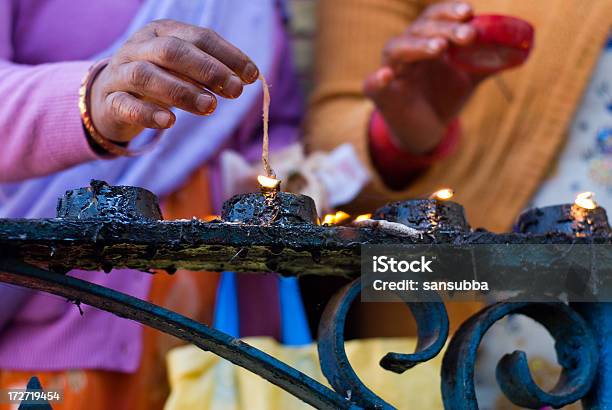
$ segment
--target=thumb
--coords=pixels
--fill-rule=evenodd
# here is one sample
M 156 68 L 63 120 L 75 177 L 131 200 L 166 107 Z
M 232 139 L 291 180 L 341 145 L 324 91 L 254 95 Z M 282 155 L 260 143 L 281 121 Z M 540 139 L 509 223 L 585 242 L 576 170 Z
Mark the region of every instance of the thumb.
M 378 69 L 371 74 L 367 77 L 364 83 L 364 93 L 369 97 L 375 101 L 377 101 L 387 89 L 394 76 L 393 70 L 389 67 L 385 66 Z

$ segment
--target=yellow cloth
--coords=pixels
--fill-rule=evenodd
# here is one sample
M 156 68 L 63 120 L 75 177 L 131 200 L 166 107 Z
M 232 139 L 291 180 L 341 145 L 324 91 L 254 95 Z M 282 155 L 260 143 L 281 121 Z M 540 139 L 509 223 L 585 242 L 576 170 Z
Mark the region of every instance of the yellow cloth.
M 211 409 L 236 410 L 240 409 L 263 410 L 310 409 L 308 405 L 261 378 L 209 352 L 205 352 L 192 345 L 172 349 L 167 357 L 171 393 L 164 410 L 200 410 Z M 420 364 L 400 375 L 382 369 L 377 362 L 388 352 L 413 352 L 417 341 L 412 338 L 380 338 L 346 342 L 347 355 L 353 367 L 366 386 L 397 408 L 426 410 L 442 409 L 439 372 L 443 352 L 429 362 Z M 301 347 L 283 346 L 269 337 L 244 338 L 244 341 L 327 385 L 326 381 L 319 368 L 317 350 L 314 344 Z
M 483 83 L 461 115 L 462 137 L 457 153 L 434 165 L 405 191 L 395 192 L 386 188 L 378 176 L 353 204 L 355 213 L 369 212 L 385 202 L 426 195 L 443 186 L 454 187 L 457 201 L 465 206 L 470 224 L 496 231 L 508 230 L 517 216 L 539 187 L 565 140 L 567 129 L 612 26 L 612 0 L 469 0 L 477 14 L 486 13 L 514 15 L 530 21 L 536 28 L 535 45 L 530 59 L 520 68 L 507 71 Z M 308 144 L 314 149 L 328 150 L 352 140 L 365 163 L 370 163 L 367 142 L 367 129 L 373 105 L 362 93 L 363 80 L 380 65 L 382 49 L 387 40 L 402 33 L 430 1 L 414 0 L 319 0 L 316 50 L 315 89 L 306 126 Z

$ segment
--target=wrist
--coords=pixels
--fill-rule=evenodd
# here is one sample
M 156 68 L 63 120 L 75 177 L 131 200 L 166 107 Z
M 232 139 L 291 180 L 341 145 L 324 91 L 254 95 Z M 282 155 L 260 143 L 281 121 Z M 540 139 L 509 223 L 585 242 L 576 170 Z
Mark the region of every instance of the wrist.
M 86 140 L 93 152 L 99 156 L 104 157 L 114 156 L 105 149 L 105 148 L 100 145 L 94 140 L 89 132 L 82 122 L 81 122 L 83 130 Z M 114 143 L 123 147 L 127 147 L 127 143 L 116 142 Z
M 436 145 L 423 154 L 416 154 L 402 146 L 392 132 L 380 112 L 374 111 L 371 118 L 369 129 L 369 145 L 372 162 L 387 185 L 393 189 L 400 189 L 405 187 L 413 178 L 433 164 L 451 154 L 457 146 L 460 134 L 460 127 L 458 119 L 451 121 L 446 128 Z
M 433 123 L 420 124 L 418 118 L 407 119 L 405 115 L 394 112 L 389 112 L 379 109 L 372 114 L 373 118 L 373 124 L 377 125 L 377 129 L 384 130 L 385 137 L 398 149 L 418 157 L 426 155 L 434 151 L 445 136 L 447 127 L 445 123 Z

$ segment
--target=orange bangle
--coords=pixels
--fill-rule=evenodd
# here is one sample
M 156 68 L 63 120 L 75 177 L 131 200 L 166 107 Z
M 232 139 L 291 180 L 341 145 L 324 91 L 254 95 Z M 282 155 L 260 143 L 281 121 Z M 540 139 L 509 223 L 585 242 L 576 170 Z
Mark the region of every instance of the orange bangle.
M 148 143 L 136 150 L 132 150 L 126 147 L 120 145 L 106 138 L 99 133 L 95 127 L 91 118 L 90 109 L 91 89 L 94 81 L 99 74 L 109 63 L 110 59 L 108 58 L 98 61 L 92 65 L 83 79 L 79 92 L 79 101 L 78 105 L 83 125 L 85 129 L 93 141 L 108 153 L 117 156 L 137 156 L 151 149 L 159 140 L 164 131 L 158 129 L 153 138 Z

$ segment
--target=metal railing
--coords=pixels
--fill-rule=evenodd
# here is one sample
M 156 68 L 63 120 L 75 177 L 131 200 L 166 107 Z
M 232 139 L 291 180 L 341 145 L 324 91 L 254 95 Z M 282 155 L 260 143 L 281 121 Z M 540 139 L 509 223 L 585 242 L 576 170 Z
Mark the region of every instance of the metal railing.
M 470 230 L 459 204 L 434 200 L 418 200 L 391 204 L 381 209 L 374 217 L 425 230 L 427 235 L 407 235 L 375 227 L 323 226 L 316 224 L 310 198 L 284 193 L 277 198 L 273 215 L 265 208 L 270 205 L 260 194 L 243 195 L 227 202 L 222 219 L 209 222 L 194 220 L 162 221 L 155 195 L 139 188 L 113 187 L 93 181 L 90 187 L 67 192 L 58 205 L 58 218 L 40 219 L 0 219 L 0 281 L 54 294 L 79 303 L 84 303 L 159 330 L 211 352 L 258 375 L 317 408 L 393 408 L 363 384 L 350 365 L 344 349 L 344 325 L 348 310 L 360 293 L 360 247 L 364 244 L 424 244 L 557 243 L 612 244 L 612 238 L 603 208 L 577 217 L 566 204 L 543 212 L 525 214 L 518 225 L 520 232 L 504 234 Z M 321 368 L 331 388 L 238 339 L 154 304 L 65 274 L 75 268 L 110 272 L 117 267 L 146 271 L 161 269 L 172 273 L 178 269 L 218 271 L 278 272 L 288 276 L 309 273 L 355 277 L 329 301 L 320 323 L 318 349 Z M 611 347 L 612 331 L 600 320 L 612 314 L 611 305 L 606 303 L 568 304 L 558 301 L 538 303 L 507 301 L 490 305 L 465 322 L 450 340 L 443 360 L 441 394 L 446 409 L 477 409 L 474 381 L 474 370 L 477 350 L 484 334 L 494 323 L 511 314 L 527 315 L 544 326 L 553 337 L 562 374 L 556 387 L 548 393 L 537 386 L 531 377 L 525 353 L 518 351 L 504 356 L 498 365 L 497 377 L 502 390 L 513 403 L 527 408 L 558 407 L 581 400 L 586 409 L 612 408 L 612 375 L 609 355 L 605 354 Z M 389 371 L 401 373 L 438 355 L 446 344 L 449 331 L 447 314 L 443 302 L 408 302 L 418 326 L 418 345 L 414 353 L 388 353 L 379 364 Z

